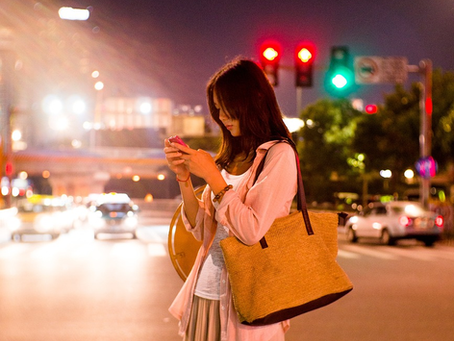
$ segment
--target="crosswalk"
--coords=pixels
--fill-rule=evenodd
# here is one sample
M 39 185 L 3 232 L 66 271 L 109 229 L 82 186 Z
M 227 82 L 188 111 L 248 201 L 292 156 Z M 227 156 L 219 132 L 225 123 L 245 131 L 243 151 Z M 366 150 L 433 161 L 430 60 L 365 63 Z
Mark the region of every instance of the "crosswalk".
M 0 261 L 5 260 L 23 259 L 42 260 L 57 259 L 63 257 L 75 260 L 80 259 L 92 259 L 102 257 L 109 257 L 119 259 L 142 259 L 148 257 L 167 257 L 168 254 L 166 245 L 163 238 L 158 235 L 147 235 L 146 241 L 142 240 L 132 240 L 112 238 L 107 238 L 103 240 L 95 240 L 92 233 L 82 231 L 65 235 L 61 235 L 56 241 L 40 243 L 16 243 L 12 242 L 0 244 Z
M 429 262 L 443 260 L 454 262 L 454 247 L 450 246 L 438 245 L 429 248 L 421 245 L 388 246 L 376 245 L 346 244 L 339 244 L 338 259 L 350 259 L 373 258 L 388 261 L 393 261 L 406 259 L 418 261 Z
M 56 241 L 40 243 L 15 243 L 11 242 L 0 244 L 0 263 L 4 260 L 24 259 L 41 260 L 55 259 L 65 257 L 75 260 L 92 259 L 98 257 L 110 257 L 116 259 L 143 259 L 149 257 L 168 257 L 167 242 L 165 236 L 161 233 L 150 232 L 136 240 L 115 239 L 107 240 L 95 240 L 91 234 L 80 232 L 61 236 Z M 421 244 L 389 246 L 368 244 L 339 242 L 338 260 L 350 260 L 373 259 L 384 261 L 410 260 L 422 262 L 433 262 L 442 260 L 454 263 L 454 246 L 438 245 L 431 247 L 426 247 Z

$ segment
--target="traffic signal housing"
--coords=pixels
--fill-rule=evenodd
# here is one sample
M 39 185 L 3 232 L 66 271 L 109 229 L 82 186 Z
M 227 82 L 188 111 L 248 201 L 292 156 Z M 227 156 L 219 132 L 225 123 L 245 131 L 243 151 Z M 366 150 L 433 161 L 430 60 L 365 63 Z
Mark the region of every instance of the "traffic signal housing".
M 343 96 L 351 92 L 354 84 L 354 74 L 352 62 L 350 56 L 348 47 L 344 46 L 340 46 L 336 47 L 332 47 L 331 50 L 330 64 L 325 79 L 325 89 L 331 94 L 335 96 Z
M 315 56 L 315 50 L 312 45 L 304 44 L 300 44 L 295 51 L 295 58 L 296 84 L 295 82 L 296 87 L 311 87 L 313 82 L 313 63 Z
M 281 56 L 281 50 L 280 45 L 274 42 L 267 42 L 262 45 L 260 51 L 260 60 L 262 67 L 264 71 L 267 75 L 270 81 L 273 86 L 277 86 L 279 82 L 278 81 L 278 74 L 279 64 Z

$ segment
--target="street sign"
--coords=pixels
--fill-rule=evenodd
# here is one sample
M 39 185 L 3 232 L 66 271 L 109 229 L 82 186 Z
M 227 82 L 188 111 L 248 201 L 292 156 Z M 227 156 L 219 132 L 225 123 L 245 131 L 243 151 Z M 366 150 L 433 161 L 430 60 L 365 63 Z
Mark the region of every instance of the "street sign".
M 359 57 L 355 57 L 354 61 L 355 77 L 355 82 L 358 84 L 394 83 L 402 83 L 406 81 L 407 77 L 407 67 L 408 61 L 406 57 L 390 57 L 368 56 L 361 56 Z
M 437 172 L 438 166 L 437 162 L 434 160 L 432 156 L 427 156 L 429 157 L 423 157 L 418 160 L 415 165 L 418 173 L 422 178 L 427 179 L 428 179 L 435 176 Z

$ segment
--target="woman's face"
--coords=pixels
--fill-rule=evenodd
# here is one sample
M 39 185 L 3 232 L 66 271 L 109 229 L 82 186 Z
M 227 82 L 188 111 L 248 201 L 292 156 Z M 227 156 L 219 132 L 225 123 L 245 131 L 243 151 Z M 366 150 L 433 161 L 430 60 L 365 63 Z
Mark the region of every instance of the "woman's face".
M 232 136 L 236 137 L 241 135 L 240 128 L 239 120 L 235 119 L 232 119 L 228 112 L 226 112 L 220 102 L 216 93 L 217 92 L 213 92 L 213 101 L 215 106 L 219 111 L 219 118 L 224 125 L 230 132 Z

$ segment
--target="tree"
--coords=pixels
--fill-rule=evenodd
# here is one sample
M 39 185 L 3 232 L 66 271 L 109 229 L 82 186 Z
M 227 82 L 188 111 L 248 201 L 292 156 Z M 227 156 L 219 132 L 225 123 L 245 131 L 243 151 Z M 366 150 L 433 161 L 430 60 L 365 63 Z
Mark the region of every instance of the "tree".
M 432 127 L 433 131 L 432 146 L 432 154 L 439 164 L 441 171 L 447 168 L 449 164 L 454 162 L 454 72 L 448 72 L 442 73 L 441 69 L 436 69 L 433 75 L 433 102 Z
M 414 168 L 415 163 L 419 158 L 420 113 L 419 102 L 421 91 L 419 83 L 413 83 L 409 91 L 405 90 L 402 85 L 397 85 L 393 94 L 384 95 L 384 104 L 379 109 L 378 114 L 363 116 L 358 119 L 357 126 L 352 146 L 354 152 L 366 154 L 365 162 L 367 171 L 377 172 L 382 169 L 390 169 L 393 173 L 393 180 L 390 188 L 392 192 L 401 190 L 398 186 L 402 184 L 402 173 L 409 168 Z M 440 171 L 445 170 L 450 162 L 454 160 L 454 116 L 454 73 L 448 72 L 444 73 L 440 70 L 435 70 L 433 76 L 433 83 L 432 146 L 432 154 L 438 162 Z
M 357 123 L 357 128 L 352 145 L 353 150 L 358 153 L 362 153 L 366 155 L 365 161 L 366 168 L 369 173 L 377 173 L 383 169 L 390 169 L 393 173 L 390 190 L 392 192 L 397 191 L 398 181 L 405 170 L 412 167 L 418 158 L 419 154 L 419 129 L 420 131 L 419 96 L 420 90 L 416 82 L 412 88 L 412 92 L 408 92 L 400 85 L 396 86 L 395 93 L 389 95 L 385 97 L 385 104 L 379 108 L 379 114 L 371 115 L 364 115 L 360 117 Z
M 334 192 L 341 190 L 347 185 L 340 185 L 339 180 L 346 180 L 352 168 L 346 162 L 350 156 L 350 147 L 356 127 L 356 118 L 362 114 L 353 108 L 350 101 L 343 99 L 332 100 L 322 99 L 309 106 L 301 113 L 300 118 L 305 121 L 305 126 L 300 133 L 301 138 L 298 144 L 298 149 L 301 161 L 301 168 L 303 176 L 306 180 L 305 185 L 306 194 L 309 200 L 332 201 Z

